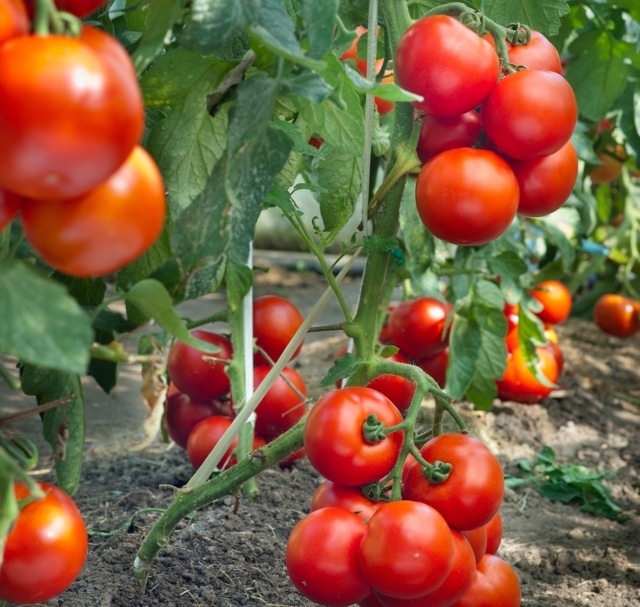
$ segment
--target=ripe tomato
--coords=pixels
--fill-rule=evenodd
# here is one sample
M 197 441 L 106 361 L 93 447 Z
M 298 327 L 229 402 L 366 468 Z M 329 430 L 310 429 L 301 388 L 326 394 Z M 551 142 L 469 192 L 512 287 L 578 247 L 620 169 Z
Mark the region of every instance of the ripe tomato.
M 535 313 L 541 321 L 552 325 L 561 323 L 569 317 L 572 306 L 572 295 L 566 285 L 559 281 L 555 280 L 547 280 L 539 283 L 529 292 L 531 296 L 542 304 L 542 310 Z
M 475 563 L 479 562 L 486 552 L 487 544 L 487 527 L 489 523 L 473 529 L 462 531 L 462 535 L 466 538 L 472 549 L 475 557 Z M 495 518 L 498 514 L 496 512 Z
M 555 359 L 558 371 L 558 377 L 560 377 L 563 371 L 564 365 L 565 360 L 563 351 L 561 347 L 557 341 L 549 341 L 540 347 L 545 350 L 549 352 Z
M 404 487 L 403 494 L 404 498 L 419 501 L 430 505 L 440 512 L 451 528 L 462 530 L 474 529 L 487 523 L 497 512 L 502 502 L 504 494 L 504 479 L 501 464 L 482 441 L 468 435 L 456 433 L 440 435 L 430 440 L 421 448 L 420 452 L 427 462 L 433 463 L 438 461 L 451 464 L 452 468 L 449 476 L 444 482 L 432 483 L 424 476 L 421 465 L 416 463 L 408 468 L 403 475 Z
M 391 597 L 409 599 L 434 591 L 445 579 L 452 568 L 454 556 L 454 542 L 451 531 L 443 517 L 433 508 L 423 503 L 407 500 L 398 500 L 382 504 L 373 515 L 366 526 L 366 530 L 360 546 L 360 564 L 362 573 L 375 592 Z
M 422 119 L 420 133 L 417 145 L 417 153 L 420 160 L 423 164 L 441 152 L 451 149 L 462 147 L 472 147 L 480 140 L 483 130 L 480 114 L 475 109 L 465 113 L 453 116 L 441 117 L 425 114 Z
M 542 375 L 547 378 L 549 385 L 544 384 L 533 375 L 527 366 L 522 349 L 518 347 L 508 354 L 506 369 L 501 379 L 496 382 L 498 390 L 498 397 L 503 400 L 507 400 L 527 404 L 538 403 L 550 394 L 559 376 L 557 363 L 554 354 L 542 347 L 537 345 L 536 352 L 538 357 L 537 368 Z
M 500 68 L 497 53 L 491 44 L 452 17 L 444 15 L 435 15 L 416 20 L 405 32 L 399 42 L 395 55 L 394 70 L 397 83 L 404 89 L 422 96 L 424 101 L 413 103 L 417 108 L 429 114 L 440 116 L 455 116 L 472 110 L 482 103 L 498 80 Z
M 271 360 L 267 359 L 258 352 L 254 356 L 254 364 L 269 364 L 279 358 L 295 333 L 302 324 L 304 319 L 297 306 L 287 299 L 276 295 L 267 295 L 256 298 L 253 304 L 253 331 L 256 345 L 263 350 Z M 292 355 L 290 361 L 298 355 L 302 347 L 302 342 Z
M 592 183 L 596 185 L 613 181 L 621 175 L 624 163 L 623 159 L 626 159 L 627 155 L 625 147 L 619 144 L 614 147 L 609 147 L 598 153 L 598 157 L 600 164 L 590 168 L 588 174 Z
M 593 318 L 596 325 L 602 331 L 611 335 L 622 338 L 629 338 L 636 334 L 640 328 L 640 303 L 633 299 L 617 294 L 604 294 L 596 302 L 593 311 Z
M 500 79 L 483 104 L 482 111 L 483 124 L 490 142 L 501 152 L 513 158 L 522 159 L 551 154 L 560 149 L 571 138 L 577 119 L 577 102 L 571 87 L 564 77 L 554 72 L 531 69 L 524 69 Z
M 485 607 L 489 606 L 512 607 L 521 607 L 521 592 L 520 583 L 517 575 L 510 565 L 497 556 L 488 554 L 478 563 L 474 578 L 467 592 L 450 607 Z
M 0 185 L 28 198 L 53 200 L 82 196 L 106 180 L 127 160 L 143 133 L 144 115 L 142 96 L 133 68 L 123 69 L 124 50 L 108 35 L 86 27 L 79 38 L 60 35 L 38 36 L 23 36 L 10 40 L 0 48 Z M 137 209 L 136 216 L 145 217 L 145 212 Z M 140 196 L 137 202 L 142 203 L 145 196 Z
M 258 405 L 255 411 L 255 431 L 268 440 L 272 440 L 297 423 L 306 413 L 305 400 L 307 393 L 306 385 L 301 375 L 294 369 L 290 367 L 285 367 L 269 389 Z M 254 390 L 264 379 L 272 367 L 264 365 L 258 365 L 253 368 Z
M 4 549 L 4 559 L 0 567 L 0 600 L 23 605 L 41 603 L 58 595 L 70 586 L 80 573 L 85 562 L 88 548 L 87 532 L 82 516 L 72 498 L 61 489 L 47 483 L 37 483 L 46 496 L 29 503 L 21 509 L 16 521 L 8 535 Z M 14 485 L 15 496 L 19 501 L 29 497 L 29 491 L 21 482 Z
M 445 349 L 448 344 L 448 317 L 453 308 L 448 302 L 428 296 L 424 296 L 401 302 L 390 313 L 387 327 L 387 331 L 392 343 L 397 346 L 406 357 L 412 360 L 418 360 L 435 354 Z
M 389 101 L 376 96 L 374 98 L 374 102 L 379 114 L 383 116 L 387 114 L 393 110 L 395 105 L 393 101 Z M 393 73 L 387 73 L 381 80 L 382 83 L 394 83 L 395 79 Z
M 106 4 L 108 0 L 55 0 L 56 7 L 60 10 L 68 12 L 79 17 L 84 17 L 94 12 Z
M 380 506 L 384 502 L 374 502 L 370 500 L 361 492 L 359 488 L 339 485 L 325 479 L 316 489 L 311 499 L 310 510 L 312 511 L 330 506 L 339 507 L 350 511 L 357 515 L 365 522 L 369 520 L 373 514 Z
M 572 142 L 568 141 L 564 146 L 552 154 L 521 160 L 511 160 L 509 163 L 518 181 L 520 193 L 518 211 L 519 215 L 536 217 L 546 215 L 558 209 L 569 197 L 575 185 L 579 169 L 577 153 Z
M 369 387 L 380 392 L 392 401 L 397 408 L 402 412 L 406 411 L 409 407 L 413 398 L 415 391 L 415 383 L 398 375 L 392 374 L 382 374 L 373 378 L 367 383 L 367 387 Z M 387 359 L 391 361 L 406 363 L 408 362 L 407 358 L 399 351 Z
M 189 435 L 186 448 L 188 458 L 194 469 L 198 469 L 232 423 L 232 418 L 220 415 L 214 415 L 206 418 L 197 424 L 192 430 Z M 236 465 L 237 461 L 234 451 L 238 444 L 238 437 L 236 436 L 229 447 L 222 456 L 218 465 L 221 470 Z M 253 441 L 253 449 L 256 450 L 264 446 L 266 442 L 263 438 L 256 434 Z
M 434 379 L 440 388 L 444 388 L 446 381 L 446 377 L 449 358 L 449 348 L 447 347 L 441 351 L 416 361 L 415 364 Z
M 168 435 L 175 443 L 184 449 L 186 448 L 189 435 L 193 428 L 201 421 L 211 416 L 216 415 L 221 413 L 219 404 L 215 401 L 199 401 L 191 399 L 189 396 L 174 389 L 172 394 L 168 395 L 165 404 L 164 424 Z
M 29 16 L 25 6 L 22 0 L 3 0 L 0 3 L 0 45 L 9 39 L 28 34 L 30 27 Z
M 285 553 L 285 563 L 289 577 L 298 591 L 313 602 L 330 607 L 347 607 L 367 597 L 371 591 L 368 583 L 360 571 L 358 557 L 359 547 L 367 527 L 359 517 L 345 509 L 336 507 L 327 507 L 312 512 L 300 520 L 292 529 L 287 542 Z
M 226 371 L 226 361 L 231 360 L 233 354 L 232 345 L 229 339 L 217 333 L 206 330 L 193 330 L 190 335 L 218 347 L 219 351 L 215 353 L 207 353 L 183 342 L 178 340 L 174 342 L 170 349 L 167 361 L 167 370 L 172 381 L 179 390 L 193 399 L 201 401 L 209 401 L 225 395 L 230 391 L 230 381 Z
M 308 460 L 321 475 L 335 483 L 350 486 L 360 486 L 380 480 L 391 471 L 398 457 L 403 444 L 404 432 L 400 430 L 390 433 L 376 442 L 368 442 L 364 435 L 363 428 L 365 422 L 372 414 L 387 427 L 399 424 L 403 421 L 402 414 L 388 398 L 373 389 L 365 387 L 348 387 L 330 391 L 322 396 L 309 412 L 304 430 L 304 445 Z
M 487 535 L 486 554 L 496 554 L 500 546 L 503 533 L 503 525 L 502 518 L 499 512 L 485 525 Z
M 442 152 L 423 165 L 416 182 L 416 203 L 418 212 L 425 227 L 436 237 L 453 244 L 473 246 L 485 244 L 500 236 L 510 225 L 517 212 L 519 200 L 519 187 L 516 177 L 506 161 L 490 150 L 470 148 L 456 148 Z
M 366 57 L 359 58 L 357 54 L 359 40 L 367 32 L 367 28 L 363 26 L 356 26 L 356 36 L 349 47 L 340 57 L 340 61 L 354 60 L 357 70 L 363 75 L 367 77 L 367 61 Z M 378 60 L 376 63 L 376 68 L 379 68 L 382 64 L 382 60 Z
M 18 214 L 21 208 L 22 201 L 21 197 L 10 191 L 0 189 L 0 234 L 7 226 Z
M 22 225 L 26 239 L 42 260 L 61 272 L 77 277 L 102 276 L 118 270 L 139 257 L 153 245 L 162 231 L 166 214 L 166 201 L 163 179 L 153 159 L 142 147 L 136 146 L 124 164 L 104 182 L 82 196 L 72 199 L 47 201 L 27 199 L 22 204 Z
M 531 30 L 531 34 L 529 42 L 525 45 L 514 45 L 508 44 L 508 56 L 511 63 L 517 66 L 525 66 L 526 68 L 550 71 L 563 75 L 563 71 L 561 59 L 559 53 L 554 45 L 541 33 L 535 30 Z

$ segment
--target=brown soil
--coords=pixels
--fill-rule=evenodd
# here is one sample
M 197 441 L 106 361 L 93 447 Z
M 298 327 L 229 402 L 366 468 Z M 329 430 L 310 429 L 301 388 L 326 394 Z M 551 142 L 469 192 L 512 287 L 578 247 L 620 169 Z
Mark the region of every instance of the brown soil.
M 87 457 L 77 500 L 91 532 L 90 554 L 84 572 L 68 591 L 44 605 L 67 607 L 191 607 L 196 606 L 235 607 L 244 606 L 301 607 L 312 605 L 297 593 L 287 578 L 282 557 L 289 530 L 308 510 L 309 499 L 320 478 L 305 461 L 288 470 L 271 469 L 257 478 L 261 494 L 258 503 L 242 501 L 236 514 L 234 499 L 223 499 L 180 524 L 152 567 L 146 593 L 142 594 L 132 574 L 132 564 L 141 539 L 159 517 L 156 509 L 168 506 L 173 493 L 162 485 L 181 486 L 193 473 L 183 451 L 157 440 L 140 452 L 129 448 L 139 440 L 144 411 L 139 399 L 136 369 L 123 374 L 123 384 L 109 397 L 87 384 L 89 429 Z M 530 487 L 507 492 L 502 511 L 506 533 L 499 554 L 514 566 L 522 582 L 524 607 L 640 606 L 640 379 L 637 365 L 640 358 L 640 342 L 636 339 L 622 341 L 602 335 L 589 321 L 571 320 L 557 328 L 566 360 L 561 389 L 540 405 L 497 404 L 489 413 L 474 412 L 465 404 L 460 405 L 473 433 L 487 442 L 501 460 L 507 472 L 514 472 L 517 459 L 530 457 L 544 445 L 554 448 L 561 462 L 574 462 L 614 473 L 607 483 L 629 520 L 622 524 L 582 513 L 574 504 L 551 503 Z M 288 271 L 275 267 L 258 277 L 255 293 L 277 292 L 292 298 L 306 311 L 317 300 L 323 282 L 310 271 Z M 330 365 L 341 338 L 337 333 L 316 334 L 307 342 L 298 363 L 313 397 L 321 393 L 316 384 Z M 185 314 L 195 316 L 219 303 L 219 296 L 185 305 Z M 24 404 L 19 397 L 1 392 L 0 416 L 20 408 Z M 356 302 L 358 277 L 348 278 L 343 288 L 348 301 Z M 320 322 L 336 320 L 339 308 L 332 301 Z M 50 477 L 48 456 L 45 448 L 39 475 Z M 37 419 L 17 426 L 36 437 Z

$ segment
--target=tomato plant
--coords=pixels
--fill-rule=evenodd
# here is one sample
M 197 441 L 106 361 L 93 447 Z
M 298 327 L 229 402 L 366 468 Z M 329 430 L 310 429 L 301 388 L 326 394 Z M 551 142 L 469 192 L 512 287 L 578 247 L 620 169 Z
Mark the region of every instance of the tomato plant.
M 593 319 L 598 328 L 602 331 L 611 335 L 622 338 L 629 338 L 636 334 L 640 328 L 640 304 L 634 299 L 618 294 L 603 294 L 596 302 L 593 309 Z
M 84 520 L 72 498 L 59 488 L 48 483 L 40 482 L 38 486 L 45 496 L 29 501 L 29 491 L 23 483 L 16 483 L 14 489 L 16 500 L 28 500 L 21 508 L 14 525 L 7 536 L 2 563 L 0 567 L 0 599 L 19 604 L 34 604 L 43 602 L 58 595 L 73 583 L 84 566 L 88 549 L 88 538 Z

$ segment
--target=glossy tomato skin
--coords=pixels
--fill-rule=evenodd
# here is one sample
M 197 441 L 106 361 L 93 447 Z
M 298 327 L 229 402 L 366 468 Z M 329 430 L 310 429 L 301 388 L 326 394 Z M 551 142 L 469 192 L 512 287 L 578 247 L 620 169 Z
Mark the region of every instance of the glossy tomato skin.
M 105 34 L 85 29 L 79 38 L 61 35 L 23 36 L 12 39 L 0 47 L 0 185 L 28 198 L 56 200 L 82 196 L 109 178 L 127 159 L 142 135 L 144 122 L 142 95 L 132 68 L 122 69 L 119 61 L 114 61 L 113 47 L 119 44 Z
M 257 346 L 265 351 L 268 357 L 267 359 L 258 351 L 254 356 L 254 364 L 269 364 L 279 358 L 304 320 L 303 316 L 297 306 L 287 299 L 276 295 L 267 295 L 256 298 L 253 304 L 253 324 L 254 336 Z M 302 342 L 289 359 L 294 359 L 299 353 L 302 347 Z
M 561 58 L 555 46 L 541 33 L 535 30 L 531 30 L 531 36 L 529 42 L 525 45 L 508 45 L 508 54 L 510 62 L 517 66 L 524 66 L 529 69 L 535 69 L 555 72 L 562 75 L 563 73 Z
M 442 483 L 432 483 L 423 475 L 421 466 L 417 463 L 407 469 L 403 475 L 404 486 L 402 495 L 407 499 L 419 501 L 430 505 L 440 512 L 451 528 L 459 530 L 474 529 L 487 523 L 496 513 L 500 507 L 504 494 L 504 478 L 500 462 L 480 440 L 465 434 L 453 433 L 438 436 L 430 440 L 421 448 L 420 452 L 426 461 L 432 463 L 438 461 L 452 464 L 451 475 Z
M 0 45 L 12 38 L 26 35 L 29 31 L 30 27 L 29 16 L 26 8 L 22 0 L 3 0 L 0 4 Z
M 444 15 L 435 15 L 422 18 L 412 24 L 405 32 L 399 42 L 395 56 L 394 69 L 397 84 L 404 89 L 422 96 L 424 100 L 413 104 L 420 110 L 436 116 L 455 116 L 472 110 L 482 103 L 497 82 L 500 68 L 497 54 L 492 45 L 454 18 Z
M 477 565 L 476 574 L 467 592 L 457 601 L 450 606 L 453 607 L 521 607 L 521 589 L 519 580 L 517 575 L 511 566 L 499 557 L 488 554 Z
M 568 141 L 563 147 L 551 154 L 523 160 L 513 160 L 509 163 L 518 181 L 520 193 L 518 209 L 519 215 L 537 217 L 546 215 L 560 208 L 569 197 L 574 188 L 578 173 L 579 166 L 577 153 L 572 142 Z
M 353 513 L 339 507 L 326 507 L 312 512 L 299 521 L 293 528 L 289 536 L 285 552 L 285 563 L 290 579 L 301 594 L 316 603 L 330 607 L 347 607 L 367 597 L 372 590 L 359 569 L 358 555 L 359 547 L 366 530 L 366 524 Z
M 503 522 L 499 511 L 489 522 L 485 527 L 487 536 L 486 553 L 495 555 L 499 549 L 502 540 L 503 532 Z
M 311 511 L 330 506 L 342 508 L 354 513 L 365 522 L 369 520 L 373 514 L 380 506 L 384 502 L 374 502 L 370 500 L 363 494 L 359 488 L 340 485 L 338 485 L 330 481 L 325 480 L 318 486 L 313 495 L 311 500 L 310 507 Z
M 376 593 L 394 598 L 411 599 L 435 590 L 445 579 L 452 568 L 454 556 L 454 542 L 451 531 L 442 516 L 432 507 L 416 501 L 400 500 L 385 503 L 378 508 L 369 521 L 360 548 L 360 565 L 362 573 Z
M 453 244 L 471 246 L 486 244 L 499 236 L 509 227 L 517 212 L 519 201 L 519 186 L 515 175 L 506 161 L 490 150 L 470 148 L 456 148 L 442 152 L 423 165 L 416 182 L 416 203 L 418 212 L 425 227 L 436 237 Z
M 232 423 L 232 418 L 220 415 L 214 415 L 204 419 L 193 428 L 189 435 L 186 448 L 188 458 L 194 469 L 198 469 Z M 233 452 L 236 448 L 239 440 L 237 435 L 220 460 L 218 467 L 223 470 L 237 464 L 237 458 Z M 255 434 L 252 449 L 256 450 L 264 446 L 267 442 L 261 437 Z
M 380 480 L 391 471 L 400 453 L 405 433 L 400 430 L 388 434 L 382 440 L 372 443 L 367 442 L 363 434 L 363 426 L 369 415 L 374 415 L 387 427 L 402 423 L 402 414 L 389 399 L 375 390 L 365 387 L 347 387 L 330 391 L 321 397 L 311 409 L 306 420 L 303 437 L 306 455 L 310 462 L 321 475 L 335 483 L 350 486 L 360 486 Z
M 578 114 L 576 98 L 570 85 L 562 76 L 554 72 L 530 69 L 525 69 L 503 77 L 495 86 L 483 104 L 482 111 L 483 126 L 492 145 L 501 152 L 512 158 L 522 159 L 551 154 L 560 149 L 570 139 L 576 123 Z
M 475 563 L 479 562 L 486 552 L 488 539 L 487 536 L 487 527 L 491 521 L 489 523 L 473 529 L 462 531 L 462 535 L 466 538 L 472 549 L 475 559 Z M 497 512 L 491 520 L 499 515 Z
M 516 347 L 508 355 L 506 369 L 501 379 L 496 382 L 498 390 L 498 397 L 503 400 L 509 400 L 525 404 L 532 404 L 540 402 L 550 394 L 559 377 L 558 366 L 554 354 L 538 345 L 535 350 L 538 357 L 537 365 L 540 372 L 547 378 L 549 385 L 541 382 L 533 375 L 527 366 L 523 351 L 520 347 Z
M 303 378 L 293 367 L 284 367 L 281 373 L 276 379 L 258 405 L 255 411 L 255 431 L 268 440 L 272 440 L 297 423 L 306 413 L 305 399 L 307 394 L 307 389 Z M 254 390 L 264 379 L 272 367 L 265 365 L 254 366 L 253 374 L 254 380 Z
M 4 230 L 11 221 L 17 216 L 21 209 L 22 201 L 21 197 L 10 191 L 0 189 L 0 233 Z
M 226 371 L 225 361 L 231 360 L 233 353 L 231 341 L 224 336 L 209 330 L 200 329 L 191 331 L 192 336 L 217 347 L 220 351 L 213 353 L 208 353 L 178 340 L 173 343 L 169 352 L 167 363 L 167 370 L 172 381 L 180 391 L 188 395 L 194 400 L 209 401 L 225 395 L 230 391 L 230 381 Z
M 433 379 L 434 379 L 440 388 L 445 388 L 449 356 L 449 349 L 448 347 L 436 353 L 418 360 L 414 363 L 419 367 Z
M 614 336 L 622 338 L 629 338 L 636 334 L 640 329 L 640 303 L 633 299 L 617 294 L 604 294 L 595 303 L 593 311 L 593 318 L 596 325 L 601 331 Z
M 21 510 L 15 523 L 7 537 L 4 553 L 4 559 L 0 568 L 0 599 L 21 605 L 41 603 L 58 595 L 69 587 L 80 573 L 85 562 L 88 548 L 88 536 L 83 518 L 73 500 L 61 489 L 50 484 L 41 482 L 37 483 L 46 496 L 28 504 Z M 27 499 L 29 492 L 22 483 L 16 483 L 14 490 L 17 500 Z
M 461 114 L 453 116 L 441 117 L 425 114 L 422 119 L 421 128 L 416 151 L 421 162 L 425 163 L 431 158 L 446 150 L 461 147 L 472 147 L 480 140 L 483 130 L 481 116 L 475 109 Z
M 390 399 L 401 412 L 405 412 L 409 407 L 412 401 L 415 391 L 415 383 L 412 381 L 395 374 L 385 373 L 372 378 L 366 385 L 371 388 L 380 392 Z M 399 351 L 386 359 L 395 362 L 408 363 L 408 359 Z
M 146 252 L 160 236 L 166 216 L 166 199 L 163 179 L 157 166 L 149 154 L 141 146 L 136 146 L 124 164 L 102 184 L 80 197 L 66 200 L 43 200 L 24 199 L 22 207 L 22 225 L 26 239 L 40 258 L 54 268 L 70 276 L 81 277 L 102 276 L 117 271 Z
M 542 310 L 535 313 L 542 322 L 554 325 L 564 322 L 570 315 L 572 307 L 572 296 L 570 291 L 564 283 L 556 280 L 547 280 L 539 283 L 530 291 L 530 295 L 543 305 Z
M 401 353 L 411 360 L 416 360 L 433 355 L 445 349 L 448 344 L 448 328 L 449 316 L 454 308 L 447 302 L 428 295 L 400 302 L 390 313 L 387 326 L 387 332 L 392 343 L 398 347 Z

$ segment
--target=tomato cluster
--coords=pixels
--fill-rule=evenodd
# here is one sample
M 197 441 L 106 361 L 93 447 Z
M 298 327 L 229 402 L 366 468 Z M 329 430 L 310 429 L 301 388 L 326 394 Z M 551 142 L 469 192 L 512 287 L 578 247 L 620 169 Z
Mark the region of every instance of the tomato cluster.
M 327 393 L 311 408 L 304 432 L 304 446 L 310 462 L 324 478 L 311 499 L 310 512 L 293 527 L 286 546 L 285 563 L 292 582 L 303 595 L 322 606 L 343 607 L 356 603 L 362 607 L 433 607 L 482 605 L 520 606 L 520 586 L 517 575 L 505 561 L 495 555 L 502 537 L 502 523 L 499 511 L 504 496 L 504 480 L 500 463 L 482 442 L 465 434 L 443 434 L 426 442 L 415 457 L 409 455 L 403 464 L 401 499 L 388 500 L 392 472 L 398 464 L 405 439 L 401 412 L 388 398 L 370 387 L 345 387 Z M 367 494 L 371 485 L 378 489 Z
M 165 189 L 162 176 L 154 161 L 139 144 L 144 128 L 144 105 L 135 70 L 128 53 L 115 38 L 89 25 L 81 25 L 78 36 L 64 33 L 32 34 L 27 10 L 22 1 L 11 3 L 21 16 L 15 18 L 12 31 L 5 27 L 0 38 L 0 189 L 5 191 L 0 203 L 4 224 L 20 213 L 25 238 L 39 257 L 55 269 L 73 276 L 84 277 L 108 274 L 119 269 L 148 250 L 163 230 L 166 211 Z M 68 3 L 80 13 L 89 8 L 88 2 Z
M 578 175 L 578 157 L 570 138 L 577 120 L 577 103 L 571 87 L 562 75 L 559 53 L 541 33 L 533 31 L 527 45 L 508 44 L 508 66 L 502 66 L 490 35 L 481 37 L 451 16 L 433 14 L 416 21 L 406 30 L 398 45 L 394 65 L 396 81 L 403 88 L 424 98 L 414 104 L 420 113 L 422 122 L 417 152 L 423 164 L 416 183 L 416 206 L 424 226 L 436 237 L 457 245 L 483 245 L 500 236 L 511 224 L 516 215 L 544 216 L 559 208 L 569 197 Z
M 594 306 L 593 313 L 593 318 L 596 325 L 600 330 L 608 334 L 621 338 L 630 338 L 640 331 L 640 303 L 636 299 L 618 294 L 608 293 L 599 297 Z
M 178 340 L 171 346 L 167 361 L 167 369 L 171 382 L 165 405 L 164 425 L 168 435 L 175 443 L 184 448 L 193 467 L 198 468 L 232 423 L 234 411 L 230 393 L 231 386 L 226 366 L 233 360 L 233 348 L 230 339 L 224 335 L 207 329 L 198 329 L 191 332 L 192 336 L 217 348 L 217 353 L 209 353 Z M 287 299 L 273 295 L 266 295 L 253 300 L 254 335 L 257 347 L 253 370 L 254 390 L 264 380 L 271 368 L 272 362 L 280 357 L 304 319 L 298 308 Z M 305 415 L 307 390 L 304 380 L 292 366 L 285 366 L 259 403 L 255 411 L 255 430 L 253 448 L 257 449 L 295 425 Z M 224 468 L 237 463 L 233 453 L 237 445 L 237 438 L 223 456 L 219 467 Z M 299 451 L 285 461 L 285 466 L 303 456 L 303 452 Z M 298 355 L 301 345 L 292 355 L 290 360 Z
M 555 386 L 562 372 L 564 364 L 564 356 L 554 326 L 568 319 L 572 306 L 572 297 L 570 291 L 562 282 L 555 280 L 548 280 L 538 283 L 530 292 L 531 297 L 542 305 L 535 313 L 544 325 L 547 343 L 535 346 L 536 358 L 535 362 L 536 374 L 530 369 L 519 339 L 519 306 L 505 305 L 505 313 L 508 324 L 506 341 L 507 353 L 506 369 L 501 379 L 496 382 L 500 399 L 527 404 L 538 403 L 549 395 Z
M 41 603 L 57 596 L 72 584 L 83 568 L 88 550 L 88 538 L 85 523 L 74 501 L 62 489 L 44 482 L 37 483 L 44 496 L 31 500 L 29 489 L 20 482 L 14 484 L 14 491 L 17 501 L 25 500 L 15 522 L 6 539 L 3 558 L 0 562 L 0 600 L 23 605 Z

